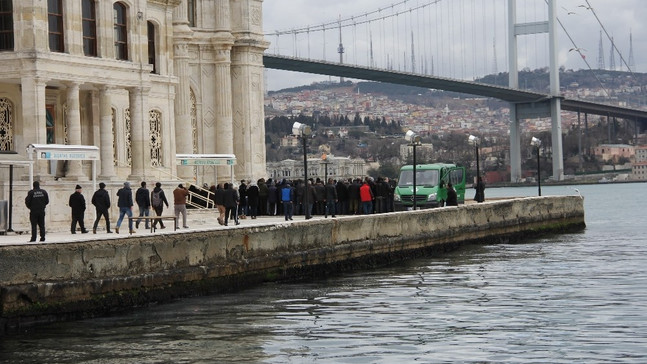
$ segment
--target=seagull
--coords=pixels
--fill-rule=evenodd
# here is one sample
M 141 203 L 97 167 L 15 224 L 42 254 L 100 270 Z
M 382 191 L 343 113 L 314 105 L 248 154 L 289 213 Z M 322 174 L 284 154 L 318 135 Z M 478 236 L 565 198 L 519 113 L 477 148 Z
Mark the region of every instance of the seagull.
M 561 8 L 564 9 L 567 13 L 567 15 L 577 14 L 576 12 L 570 11 L 566 8 L 564 7 Z
M 580 198 L 584 198 L 583 197 L 578 189 L 573 187 L 569 187 L 569 188 L 575 190 L 573 191 L 577 192 Z
M 588 10 L 591 10 L 592 8 L 592 7 L 584 5 L 580 5 L 577 7 L 582 7 Z
M 583 51 L 587 52 L 586 51 L 586 49 L 577 47 L 573 47 L 575 48 L 571 48 L 570 47 L 569 52 L 573 51 L 577 51 L 575 52 L 581 53 Z

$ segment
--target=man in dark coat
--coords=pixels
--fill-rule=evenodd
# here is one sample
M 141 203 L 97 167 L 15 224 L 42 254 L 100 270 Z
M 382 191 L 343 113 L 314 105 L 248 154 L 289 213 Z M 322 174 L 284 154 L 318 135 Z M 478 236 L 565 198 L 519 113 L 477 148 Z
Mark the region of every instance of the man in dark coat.
M 269 189 L 266 183 L 265 179 L 262 178 L 257 181 L 259 189 L 259 215 L 267 215 L 267 206 L 269 193 Z
M 164 205 L 168 208 L 169 204 L 166 197 L 164 192 L 161 188 L 161 182 L 156 182 L 155 186 L 151 194 L 151 205 L 155 212 L 157 216 L 161 216 L 163 211 Z M 158 222 L 160 224 L 160 228 L 163 229 L 165 228 L 162 219 L 155 219 L 152 226 L 155 231 Z
M 348 188 L 349 210 L 349 214 L 358 214 L 360 211 L 360 189 L 361 185 L 359 179 L 354 179 Z
M 336 217 L 336 206 L 338 198 L 337 193 L 336 186 L 335 186 L 333 178 L 329 178 L 327 183 L 324 188 L 325 196 L 325 210 L 324 214 L 327 219 L 329 213 L 333 216 L 331 217 Z
M 248 202 L 247 200 L 248 205 L 249 213 L 252 219 L 256 219 L 258 214 L 259 192 L 259 188 L 253 181 L 247 189 L 247 194 Z
M 240 217 L 244 218 L 249 214 L 248 209 L 248 204 L 247 199 L 248 201 L 247 190 L 247 185 L 245 184 L 245 180 L 241 180 L 241 182 L 238 188 L 239 198 L 239 202 L 240 202 L 239 206 L 238 213 Z
M 142 181 L 141 183 L 141 187 L 137 190 L 135 195 L 135 199 L 139 207 L 139 217 L 145 216 L 146 217 L 150 216 L 150 212 L 151 202 L 149 190 L 146 187 L 146 182 Z M 145 218 L 145 228 L 149 230 L 149 220 Z M 141 219 L 137 219 L 135 225 L 138 229 Z
M 70 195 L 68 204 L 71 208 L 72 212 L 71 233 L 76 235 L 76 228 L 77 222 L 81 230 L 82 233 L 88 233 L 88 230 L 85 229 L 84 222 L 84 213 L 86 209 L 86 204 L 84 196 L 82 194 L 82 187 L 77 184 L 75 188 L 75 192 Z
M 104 182 L 99 183 L 99 188 L 93 195 L 91 202 L 95 206 L 96 210 L 96 218 L 94 222 L 93 229 L 93 234 L 96 234 L 97 227 L 100 219 L 103 215 L 106 223 L 106 233 L 113 233 L 110 229 L 110 222 L 109 218 L 108 211 L 110 207 L 110 200 L 108 192 L 105 189 L 106 186 Z
M 124 187 L 117 191 L 118 200 L 117 204 L 119 208 L 120 212 L 118 220 L 116 224 L 115 230 L 118 235 L 119 229 L 125 215 L 129 216 L 128 217 L 129 225 L 129 231 L 131 234 L 135 232 L 133 228 L 132 219 L 130 219 L 132 216 L 132 211 L 133 203 L 132 192 L 130 182 L 124 182 Z
M 225 187 L 225 194 L 223 195 L 225 208 L 226 208 L 225 215 L 224 225 L 227 226 L 229 218 L 232 215 L 236 225 L 239 225 L 238 216 L 236 212 L 237 206 L 239 202 L 238 192 L 234 189 L 232 185 L 226 182 Z
M 218 211 L 218 216 L 217 220 L 220 225 L 224 225 L 224 215 L 226 211 L 226 209 L 224 203 L 224 195 L 226 194 L 226 190 L 224 188 L 221 184 L 218 184 L 216 188 L 215 196 L 214 198 L 216 207 Z
M 457 193 L 453 187 L 452 183 L 450 181 L 447 186 L 447 196 L 446 205 L 449 206 L 458 206 Z
M 45 242 L 45 210 L 46 206 L 49 202 L 49 198 L 47 193 L 45 190 L 41 189 L 38 181 L 33 181 L 33 189 L 29 191 L 25 201 L 26 206 L 30 211 L 31 235 L 30 242 L 35 242 L 37 234 L 37 226 L 40 230 L 40 241 Z
M 480 175 L 477 179 L 477 183 L 475 187 L 475 191 L 476 189 L 474 200 L 478 202 L 479 203 L 484 202 L 484 193 L 485 185 Z

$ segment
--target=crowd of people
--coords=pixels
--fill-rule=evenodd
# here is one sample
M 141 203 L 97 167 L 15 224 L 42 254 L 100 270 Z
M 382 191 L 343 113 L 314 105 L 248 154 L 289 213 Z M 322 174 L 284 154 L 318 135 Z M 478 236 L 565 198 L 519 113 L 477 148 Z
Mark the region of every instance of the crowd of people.
M 362 178 L 334 180 L 330 178 L 326 181 L 319 178 L 307 180 L 307 186 L 302 179 L 292 181 L 287 179 L 277 180 L 261 178 L 255 182 L 241 180 L 238 187 L 228 183 L 210 186 L 214 202 L 220 212 L 218 220 L 223 226 L 228 218 L 248 218 L 255 219 L 259 216 L 285 216 L 285 220 L 291 220 L 294 215 L 334 217 L 338 215 L 357 215 L 389 212 L 394 211 L 393 199 L 395 187 L 388 178 L 379 177 L 375 180 L 370 177 Z M 223 196 L 231 196 L 224 200 Z
M 324 181 L 319 178 L 305 180 L 299 179 L 293 181 L 285 179 L 277 180 L 260 178 L 255 182 L 242 180 L 238 186 L 228 183 L 213 185 L 208 189 L 213 193 L 209 195 L 218 211 L 217 221 L 221 225 L 228 226 L 230 219 L 236 225 L 240 225 L 239 218 L 248 218 L 255 219 L 259 216 L 284 216 L 286 221 L 292 220 L 294 215 L 334 217 L 338 215 L 364 215 L 394 211 L 394 183 L 386 177 L 365 177 Z M 127 215 L 129 232 L 134 233 L 143 219 L 147 230 L 151 223 L 154 230 L 159 223 L 161 229 L 165 228 L 162 219 L 149 219 L 151 208 L 157 216 L 161 216 L 165 205 L 168 209 L 169 203 L 159 181 L 150 192 L 143 181 L 133 197 L 130 182 L 124 182 L 123 187 L 116 192 L 119 215 L 114 231 L 118 234 L 123 220 Z M 37 240 L 37 229 L 40 229 L 40 241 L 45 241 L 45 208 L 49 201 L 48 193 L 35 181 L 24 202 L 30 211 L 31 231 L 31 243 Z M 95 235 L 101 218 L 105 219 L 106 233 L 112 233 L 110 224 L 109 211 L 111 200 L 105 184 L 101 182 L 98 190 L 94 192 L 91 202 L 96 207 L 96 217 L 92 230 Z M 84 224 L 84 215 L 86 204 L 81 185 L 76 185 L 75 192 L 69 197 L 69 205 L 72 211 L 71 233 L 76 234 L 77 224 L 82 233 L 89 233 Z M 174 211 L 177 222 L 182 215 L 182 226 L 188 229 L 186 204 L 190 191 L 181 183 L 173 190 Z M 484 202 L 484 185 L 480 177 L 476 186 L 476 202 Z M 454 188 L 449 183 L 447 205 L 458 205 Z M 137 219 L 132 219 L 134 202 L 138 205 L 139 214 Z

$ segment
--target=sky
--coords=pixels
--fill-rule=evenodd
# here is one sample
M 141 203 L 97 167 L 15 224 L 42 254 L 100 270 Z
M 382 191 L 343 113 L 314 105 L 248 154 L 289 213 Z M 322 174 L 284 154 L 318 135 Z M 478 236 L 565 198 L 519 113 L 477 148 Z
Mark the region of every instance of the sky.
M 508 72 L 507 0 L 263 0 L 263 23 L 266 40 L 271 43 L 266 53 L 338 61 L 339 23 L 341 18 L 345 62 L 406 71 L 414 70 L 444 77 L 469 80 L 496 72 Z M 557 15 L 565 30 L 558 23 L 558 65 L 573 70 L 598 68 L 600 35 L 602 30 L 603 57 L 605 68 L 610 69 L 611 57 L 611 36 L 620 54 L 614 53 L 615 69 L 626 71 L 630 59 L 629 35 L 631 31 L 633 48 L 633 72 L 647 72 L 647 4 L 646 0 L 556 0 Z M 518 36 L 518 67 L 533 69 L 548 67 L 548 36 L 544 34 Z M 266 70 L 266 89 L 270 91 L 324 81 L 339 79 L 320 75 L 274 70 Z M 548 15 L 546 0 L 518 0 L 517 5 L 517 23 L 527 23 L 545 21 Z

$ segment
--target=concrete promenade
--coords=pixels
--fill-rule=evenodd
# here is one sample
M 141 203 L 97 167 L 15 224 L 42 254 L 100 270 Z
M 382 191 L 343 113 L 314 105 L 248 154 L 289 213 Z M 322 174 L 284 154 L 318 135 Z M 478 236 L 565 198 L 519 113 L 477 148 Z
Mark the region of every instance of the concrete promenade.
M 214 215 L 189 214 L 188 229 L 173 230 L 168 228 L 152 234 L 140 227 L 135 235 L 119 234 L 88 234 L 50 233 L 45 243 L 25 243 L 30 239 L 27 235 L 0 236 L 0 333 L 41 322 L 101 315 L 129 308 L 186 296 L 241 289 L 260 282 L 318 277 L 350 270 L 378 266 L 416 257 L 433 255 L 471 243 L 523 242 L 546 233 L 557 233 L 579 230 L 585 227 L 583 201 L 579 196 L 554 196 L 501 200 L 463 206 L 362 216 L 348 216 L 326 219 L 319 217 L 307 221 L 300 215 L 287 223 L 282 217 L 265 217 L 241 220 L 241 225 L 224 227 L 216 224 Z

